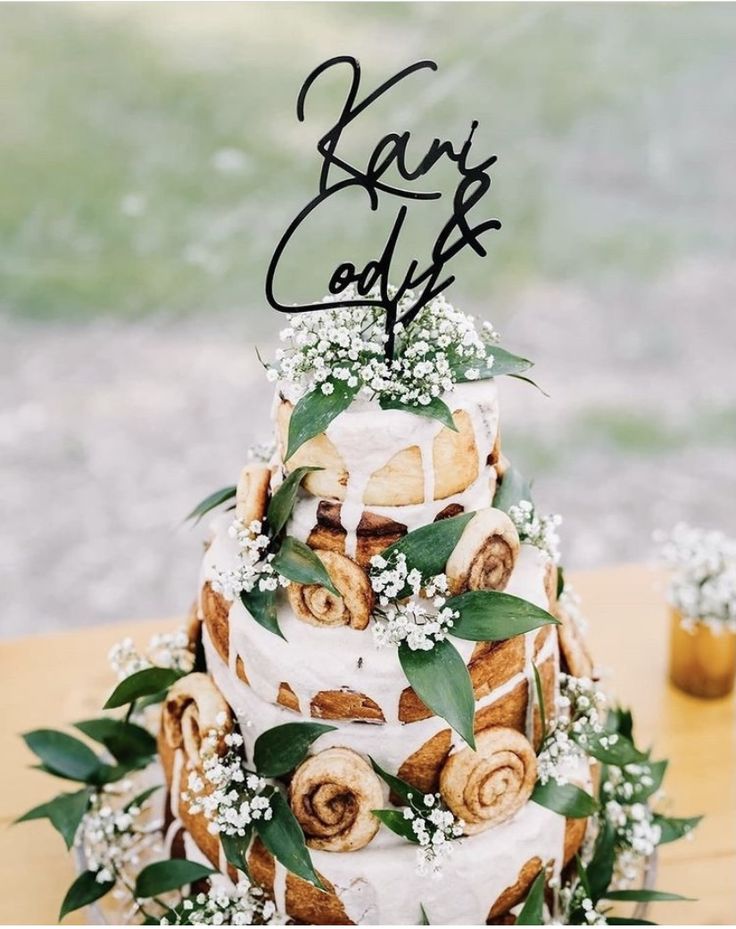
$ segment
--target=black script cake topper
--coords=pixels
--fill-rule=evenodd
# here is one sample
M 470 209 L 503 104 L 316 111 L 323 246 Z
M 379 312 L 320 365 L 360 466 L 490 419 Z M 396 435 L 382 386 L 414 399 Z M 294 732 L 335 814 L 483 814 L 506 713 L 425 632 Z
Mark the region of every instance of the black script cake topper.
M 317 148 L 322 160 L 318 191 L 287 227 L 274 252 L 266 275 L 266 296 L 271 306 L 280 312 L 299 313 L 325 309 L 324 303 L 285 305 L 275 295 L 275 279 L 288 247 L 306 219 L 346 189 L 361 188 L 366 191 L 373 211 L 377 210 L 380 202 L 394 200 L 399 204 L 394 221 L 381 255 L 357 269 L 352 262 L 342 262 L 332 272 L 328 284 L 329 294 L 339 295 L 348 285 L 353 285 L 361 298 L 330 301 L 330 306 L 363 306 L 384 307 L 386 316 L 386 357 L 393 358 L 396 323 L 408 325 L 425 305 L 454 281 L 456 276 L 445 272 L 446 264 L 467 246 L 483 258 L 487 253 L 480 239 L 484 233 L 502 227 L 498 219 L 487 219 L 473 224 L 469 215 L 490 188 L 491 180 L 488 170 L 498 159 L 494 154 L 474 163 L 469 162 L 477 120 L 472 120 L 467 137 L 458 149 L 451 141 L 435 138 L 421 159 L 413 166 L 409 164 L 410 131 L 388 133 L 376 143 L 365 167 L 358 167 L 341 155 L 340 142 L 344 130 L 365 110 L 408 76 L 423 70 L 437 71 L 437 64 L 429 59 L 415 62 L 392 76 L 362 99 L 358 99 L 361 74 L 359 60 L 350 56 L 338 56 L 323 62 L 308 75 L 298 95 L 297 118 L 304 122 L 306 98 L 315 81 L 330 69 L 346 64 L 351 74 L 350 85 L 337 120 L 318 141 Z M 438 200 L 443 195 L 438 191 L 416 189 L 410 185 L 424 177 L 443 158 L 454 164 L 460 176 L 452 198 L 451 214 L 437 236 L 425 267 L 413 258 L 401 278 L 391 263 L 409 208 L 405 201 Z M 397 186 L 386 181 L 385 174 L 392 167 L 405 184 Z M 415 297 L 399 316 L 399 305 L 409 289 Z M 342 170 L 341 179 L 332 180 L 333 171 Z M 391 279 L 398 285 L 396 291 L 388 292 Z M 377 288 L 378 296 L 368 296 Z

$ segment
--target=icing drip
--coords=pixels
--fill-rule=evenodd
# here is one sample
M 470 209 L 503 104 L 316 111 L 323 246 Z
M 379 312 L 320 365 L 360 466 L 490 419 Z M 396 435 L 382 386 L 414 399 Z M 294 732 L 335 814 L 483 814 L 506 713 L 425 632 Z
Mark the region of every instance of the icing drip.
M 170 811 L 173 818 L 178 820 L 180 803 L 181 785 L 181 780 L 184 762 L 184 754 L 181 749 L 177 749 L 174 754 L 170 793 Z
M 275 867 L 273 889 L 273 897 L 277 912 L 282 913 L 286 913 L 286 884 L 287 872 L 284 866 L 278 860 L 274 860 Z

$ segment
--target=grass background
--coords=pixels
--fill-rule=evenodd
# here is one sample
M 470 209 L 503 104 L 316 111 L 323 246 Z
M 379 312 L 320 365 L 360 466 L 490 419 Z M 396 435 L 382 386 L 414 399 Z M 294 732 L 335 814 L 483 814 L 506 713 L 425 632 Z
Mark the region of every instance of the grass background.
M 282 229 L 315 190 L 319 166 L 314 146 L 337 112 L 345 84 L 335 75 L 313 90 L 305 125 L 295 120 L 295 96 L 305 75 L 327 56 L 350 53 L 361 58 L 366 89 L 415 59 L 434 57 L 439 73 L 413 78 L 351 128 L 345 150 L 362 157 L 385 131 L 411 128 L 417 153 L 436 135 L 460 141 L 477 117 L 476 150 L 500 155 L 487 208 L 504 223 L 489 239 L 489 258 L 460 257 L 453 301 L 493 320 L 510 348 L 530 353 L 552 400 L 504 383 L 504 443 L 514 459 L 536 479 L 542 501 L 565 515 L 567 562 L 578 565 L 649 556 L 651 530 L 683 518 L 733 530 L 736 519 L 736 390 L 733 376 L 736 111 L 736 11 L 732 4 L 423 4 L 9 4 L 0 6 L 0 495 L 6 528 L 0 541 L 0 579 L 7 594 L 3 633 L 182 610 L 195 589 L 197 546 L 176 522 L 195 500 L 236 473 L 248 444 L 268 430 L 268 395 L 251 348 L 256 341 L 267 351 L 282 320 L 264 304 L 265 266 Z M 384 241 L 386 216 L 371 216 L 357 195 L 326 216 L 291 257 L 285 289 L 291 299 L 319 296 L 339 255 L 367 259 Z M 415 212 L 396 266 L 426 251 L 446 210 L 445 204 Z M 431 182 L 448 191 L 452 175 L 439 169 Z

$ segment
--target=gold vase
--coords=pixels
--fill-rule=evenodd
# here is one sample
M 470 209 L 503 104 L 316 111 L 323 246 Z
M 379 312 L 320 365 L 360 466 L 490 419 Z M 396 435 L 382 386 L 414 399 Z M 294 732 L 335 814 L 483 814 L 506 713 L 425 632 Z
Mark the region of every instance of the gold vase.
M 671 607 L 670 663 L 670 681 L 684 692 L 697 697 L 714 698 L 725 696 L 733 690 L 736 673 L 736 633 L 726 628 L 715 633 L 708 624 L 697 620 L 692 621 L 692 625 L 683 626 L 682 617 L 678 610 Z

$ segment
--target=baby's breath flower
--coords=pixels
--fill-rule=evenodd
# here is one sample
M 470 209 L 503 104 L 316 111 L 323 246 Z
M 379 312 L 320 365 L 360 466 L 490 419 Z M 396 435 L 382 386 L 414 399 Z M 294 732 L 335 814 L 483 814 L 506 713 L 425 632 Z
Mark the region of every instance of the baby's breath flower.
M 374 616 L 373 630 L 374 640 L 379 647 L 390 645 L 397 646 L 405 641 L 411 650 L 431 650 L 437 642 L 446 638 L 459 614 L 445 605 L 448 591 L 447 577 L 443 574 L 431 577 L 424 581 L 420 572 L 416 569 L 409 570 L 405 555 L 400 553 L 388 561 L 378 554 L 371 561 L 370 577 L 373 589 L 378 595 L 379 606 Z
M 262 592 L 276 590 L 280 586 L 288 586 L 289 581 L 277 573 L 272 564 L 274 555 L 268 551 L 270 540 L 262 531 L 262 522 L 255 520 L 246 526 L 240 519 L 235 518 L 228 531 L 231 538 L 235 539 L 239 548 L 237 564 L 234 569 L 222 570 L 213 569 L 212 587 L 229 600 L 235 600 L 241 592 L 252 592 L 256 588 Z
M 280 379 L 292 383 L 303 393 L 318 385 L 325 396 L 333 393 L 335 382 L 342 381 L 366 398 L 380 397 L 412 405 L 428 405 L 435 399 L 452 390 L 460 374 L 470 381 L 480 376 L 480 366 L 487 368 L 493 363 L 486 348 L 498 338 L 492 326 L 483 326 L 479 334 L 473 317 L 457 310 L 440 294 L 423 307 L 408 327 L 397 323 L 395 356 L 390 361 L 385 358 L 385 311 L 380 307 L 351 306 L 330 308 L 330 303 L 353 298 L 363 300 L 353 286 L 336 295 L 323 298 L 325 309 L 307 314 L 295 314 L 279 335 L 285 346 L 276 352 L 276 364 L 268 370 L 270 380 Z M 409 290 L 398 303 L 399 316 L 415 302 L 415 295 Z M 377 290 L 368 297 L 374 299 L 380 295 Z
M 585 757 L 585 750 L 578 742 L 584 742 L 587 735 L 592 733 L 599 734 L 604 731 L 603 720 L 606 703 L 604 694 L 596 688 L 594 682 L 587 678 L 578 678 L 565 674 L 560 674 L 560 686 L 556 701 L 556 715 L 551 731 L 547 733 L 542 750 L 538 757 L 538 778 L 543 785 L 551 779 L 562 785 L 566 784 L 579 772 L 580 760 Z
M 681 522 L 669 533 L 655 533 L 655 540 L 661 544 L 660 555 L 663 561 L 673 571 L 668 590 L 668 601 L 681 613 L 685 627 L 692 629 L 697 621 L 705 622 L 715 633 L 725 629 L 736 630 L 736 541 L 725 536 L 722 532 L 696 529 Z
M 536 547 L 546 555 L 555 564 L 559 563 L 560 557 L 559 546 L 560 542 L 557 529 L 563 520 L 559 514 L 539 515 L 532 502 L 528 500 L 522 500 L 516 505 L 510 507 L 508 514 L 518 531 L 520 540 Z
M 275 905 L 266 895 L 263 889 L 243 878 L 231 891 L 213 885 L 206 894 L 201 893 L 185 898 L 175 912 L 176 918 L 171 924 L 240 926 L 263 925 L 283 925 L 286 921 L 284 914 L 278 913 Z
M 427 794 L 420 798 L 410 796 L 410 805 L 402 808 L 404 819 L 410 822 L 418 844 L 417 855 L 417 871 L 421 875 L 439 876 L 444 861 L 452 851 L 452 840 L 460 837 L 463 833 L 463 823 L 452 814 L 443 803 L 441 795 L 437 794 Z
M 143 654 L 139 653 L 134 644 L 132 639 L 128 637 L 113 645 L 108 654 L 108 660 L 118 679 L 122 680 L 137 672 L 154 666 L 169 668 L 186 672 L 191 671 L 194 663 L 194 655 L 185 629 L 180 629 L 175 632 L 155 635 L 150 640 L 147 649 Z

